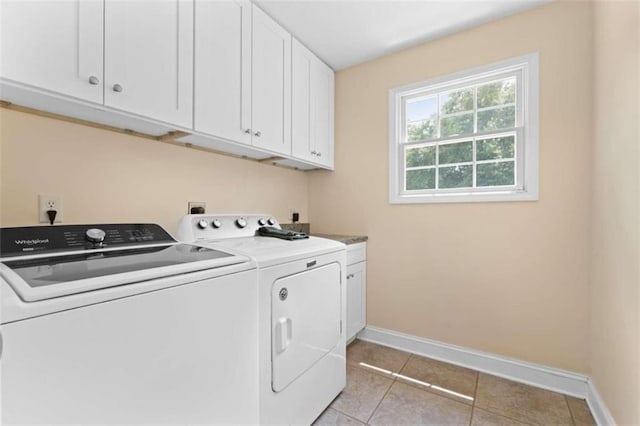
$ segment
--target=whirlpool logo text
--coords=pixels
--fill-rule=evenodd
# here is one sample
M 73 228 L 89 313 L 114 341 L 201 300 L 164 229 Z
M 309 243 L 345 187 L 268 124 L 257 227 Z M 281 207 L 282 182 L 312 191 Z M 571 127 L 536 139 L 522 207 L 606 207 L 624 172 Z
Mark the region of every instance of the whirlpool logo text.
M 18 245 L 28 245 L 45 244 L 49 243 L 49 239 L 45 239 L 41 239 L 21 240 L 14 240 L 17 246 Z

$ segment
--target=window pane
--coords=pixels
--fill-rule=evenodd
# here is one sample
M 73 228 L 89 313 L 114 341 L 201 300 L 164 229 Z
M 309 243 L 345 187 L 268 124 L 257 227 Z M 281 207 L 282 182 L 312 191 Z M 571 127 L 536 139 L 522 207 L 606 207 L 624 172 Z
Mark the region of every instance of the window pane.
M 446 164 L 467 162 L 471 162 L 473 159 L 473 150 L 472 141 L 467 142 L 439 145 L 439 164 Z
M 408 170 L 406 173 L 406 190 L 435 189 L 435 168 L 430 169 Z
M 436 130 L 436 122 L 435 118 L 431 120 L 425 120 L 407 124 L 407 141 L 413 142 L 426 140 L 435 139 L 437 135 Z
M 463 166 L 443 167 L 439 167 L 439 188 L 451 188 L 472 187 L 472 165 L 461 165 Z
M 480 187 L 508 185 L 513 185 L 515 181 L 515 165 L 514 161 L 510 161 L 506 162 L 492 163 L 482 164 L 478 164 L 477 167 L 476 186 Z
M 471 88 L 441 94 L 440 96 L 441 114 L 450 114 L 454 113 L 473 110 L 473 89 Z
M 405 105 L 406 123 L 406 129 L 407 141 L 416 141 L 433 139 L 437 137 L 436 123 L 437 115 L 437 96 L 427 98 L 419 98 L 408 100 Z
M 473 113 L 469 113 L 460 115 L 441 118 L 440 127 L 441 125 L 441 137 L 447 137 L 452 136 L 469 134 L 473 133 Z
M 406 105 L 406 120 L 409 122 L 419 121 L 435 117 L 437 110 L 437 96 L 426 98 L 418 98 L 407 100 Z
M 478 111 L 478 131 L 484 131 L 511 128 L 515 127 L 515 106 L 508 106 L 510 107 L 505 107 L 482 111 Z
M 501 105 L 515 102 L 515 78 L 508 79 L 479 86 L 478 85 L 477 96 L 478 108 Z
M 406 167 L 414 167 L 435 165 L 436 154 L 436 150 L 435 146 L 426 147 L 410 148 L 406 149 Z
M 476 157 L 477 161 L 500 159 L 514 158 L 515 142 L 515 136 L 507 136 L 509 137 L 494 138 L 481 140 L 477 140 L 476 145 L 476 151 L 477 149 Z

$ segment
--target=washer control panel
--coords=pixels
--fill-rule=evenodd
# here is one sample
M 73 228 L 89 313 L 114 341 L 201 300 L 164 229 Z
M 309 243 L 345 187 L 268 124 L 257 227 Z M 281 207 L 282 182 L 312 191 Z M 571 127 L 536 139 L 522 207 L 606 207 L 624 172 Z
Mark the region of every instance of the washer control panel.
M 177 236 L 179 240 L 188 242 L 252 236 L 256 235 L 258 229 L 263 226 L 269 226 L 281 229 L 279 223 L 273 216 L 266 214 L 223 214 L 219 215 L 203 214 L 193 214 L 184 216 L 179 222 Z
M 102 224 L 43 226 L 1 228 L 0 235 L 0 257 L 7 257 L 56 252 L 62 252 L 143 245 L 148 244 L 161 244 L 172 243 L 176 241 L 162 228 L 156 224 Z

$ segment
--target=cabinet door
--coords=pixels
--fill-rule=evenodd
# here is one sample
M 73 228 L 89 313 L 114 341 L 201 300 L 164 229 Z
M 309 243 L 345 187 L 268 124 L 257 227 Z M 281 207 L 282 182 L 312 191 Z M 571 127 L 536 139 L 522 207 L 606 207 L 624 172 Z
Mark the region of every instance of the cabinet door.
M 292 156 L 299 159 L 320 164 L 333 168 L 333 150 L 334 72 L 294 38 L 292 42 Z
M 292 43 L 292 156 L 306 161 L 314 162 L 316 159 L 312 153 L 314 149 L 311 132 L 311 69 L 313 65 L 313 54 L 308 50 L 297 40 L 293 38 Z
M 315 65 L 311 69 L 311 74 L 310 78 L 311 86 L 311 115 L 312 119 L 311 134 L 315 152 L 316 162 L 328 167 L 333 168 L 334 162 L 334 74 L 333 70 L 317 59 Z
M 192 128 L 193 74 L 193 0 L 106 0 L 105 7 L 105 105 L 132 113 L 188 128 Z
M 1 3 L 1 49 L 0 75 L 5 79 L 93 102 L 102 103 L 103 59 L 103 0 L 31 1 L 6 0 Z
M 252 144 L 257 147 L 266 149 L 278 153 L 289 155 L 291 151 L 291 38 L 290 34 L 258 8 L 253 6 L 252 60 L 252 127 L 253 137 Z
M 347 340 L 351 339 L 366 326 L 366 262 L 360 262 L 347 267 Z
M 247 144 L 251 143 L 251 2 L 242 0 L 227 0 L 221 1 L 195 0 L 195 51 L 194 130 L 204 133 Z

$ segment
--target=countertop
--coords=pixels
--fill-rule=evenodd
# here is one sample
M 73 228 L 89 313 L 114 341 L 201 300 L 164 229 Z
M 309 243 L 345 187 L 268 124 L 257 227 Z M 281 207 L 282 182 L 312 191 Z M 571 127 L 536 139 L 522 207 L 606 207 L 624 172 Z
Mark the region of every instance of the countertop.
M 313 233 L 310 235 L 325 238 L 341 242 L 347 245 L 365 242 L 369 239 L 367 236 L 340 235 L 330 234 L 321 234 Z
M 298 223 L 294 224 L 288 223 L 281 223 L 281 227 L 284 229 L 293 230 L 299 232 L 303 232 L 313 236 L 325 238 L 341 242 L 347 245 L 365 242 L 369 239 L 367 236 L 344 235 L 330 234 L 326 234 L 310 232 L 310 223 Z

